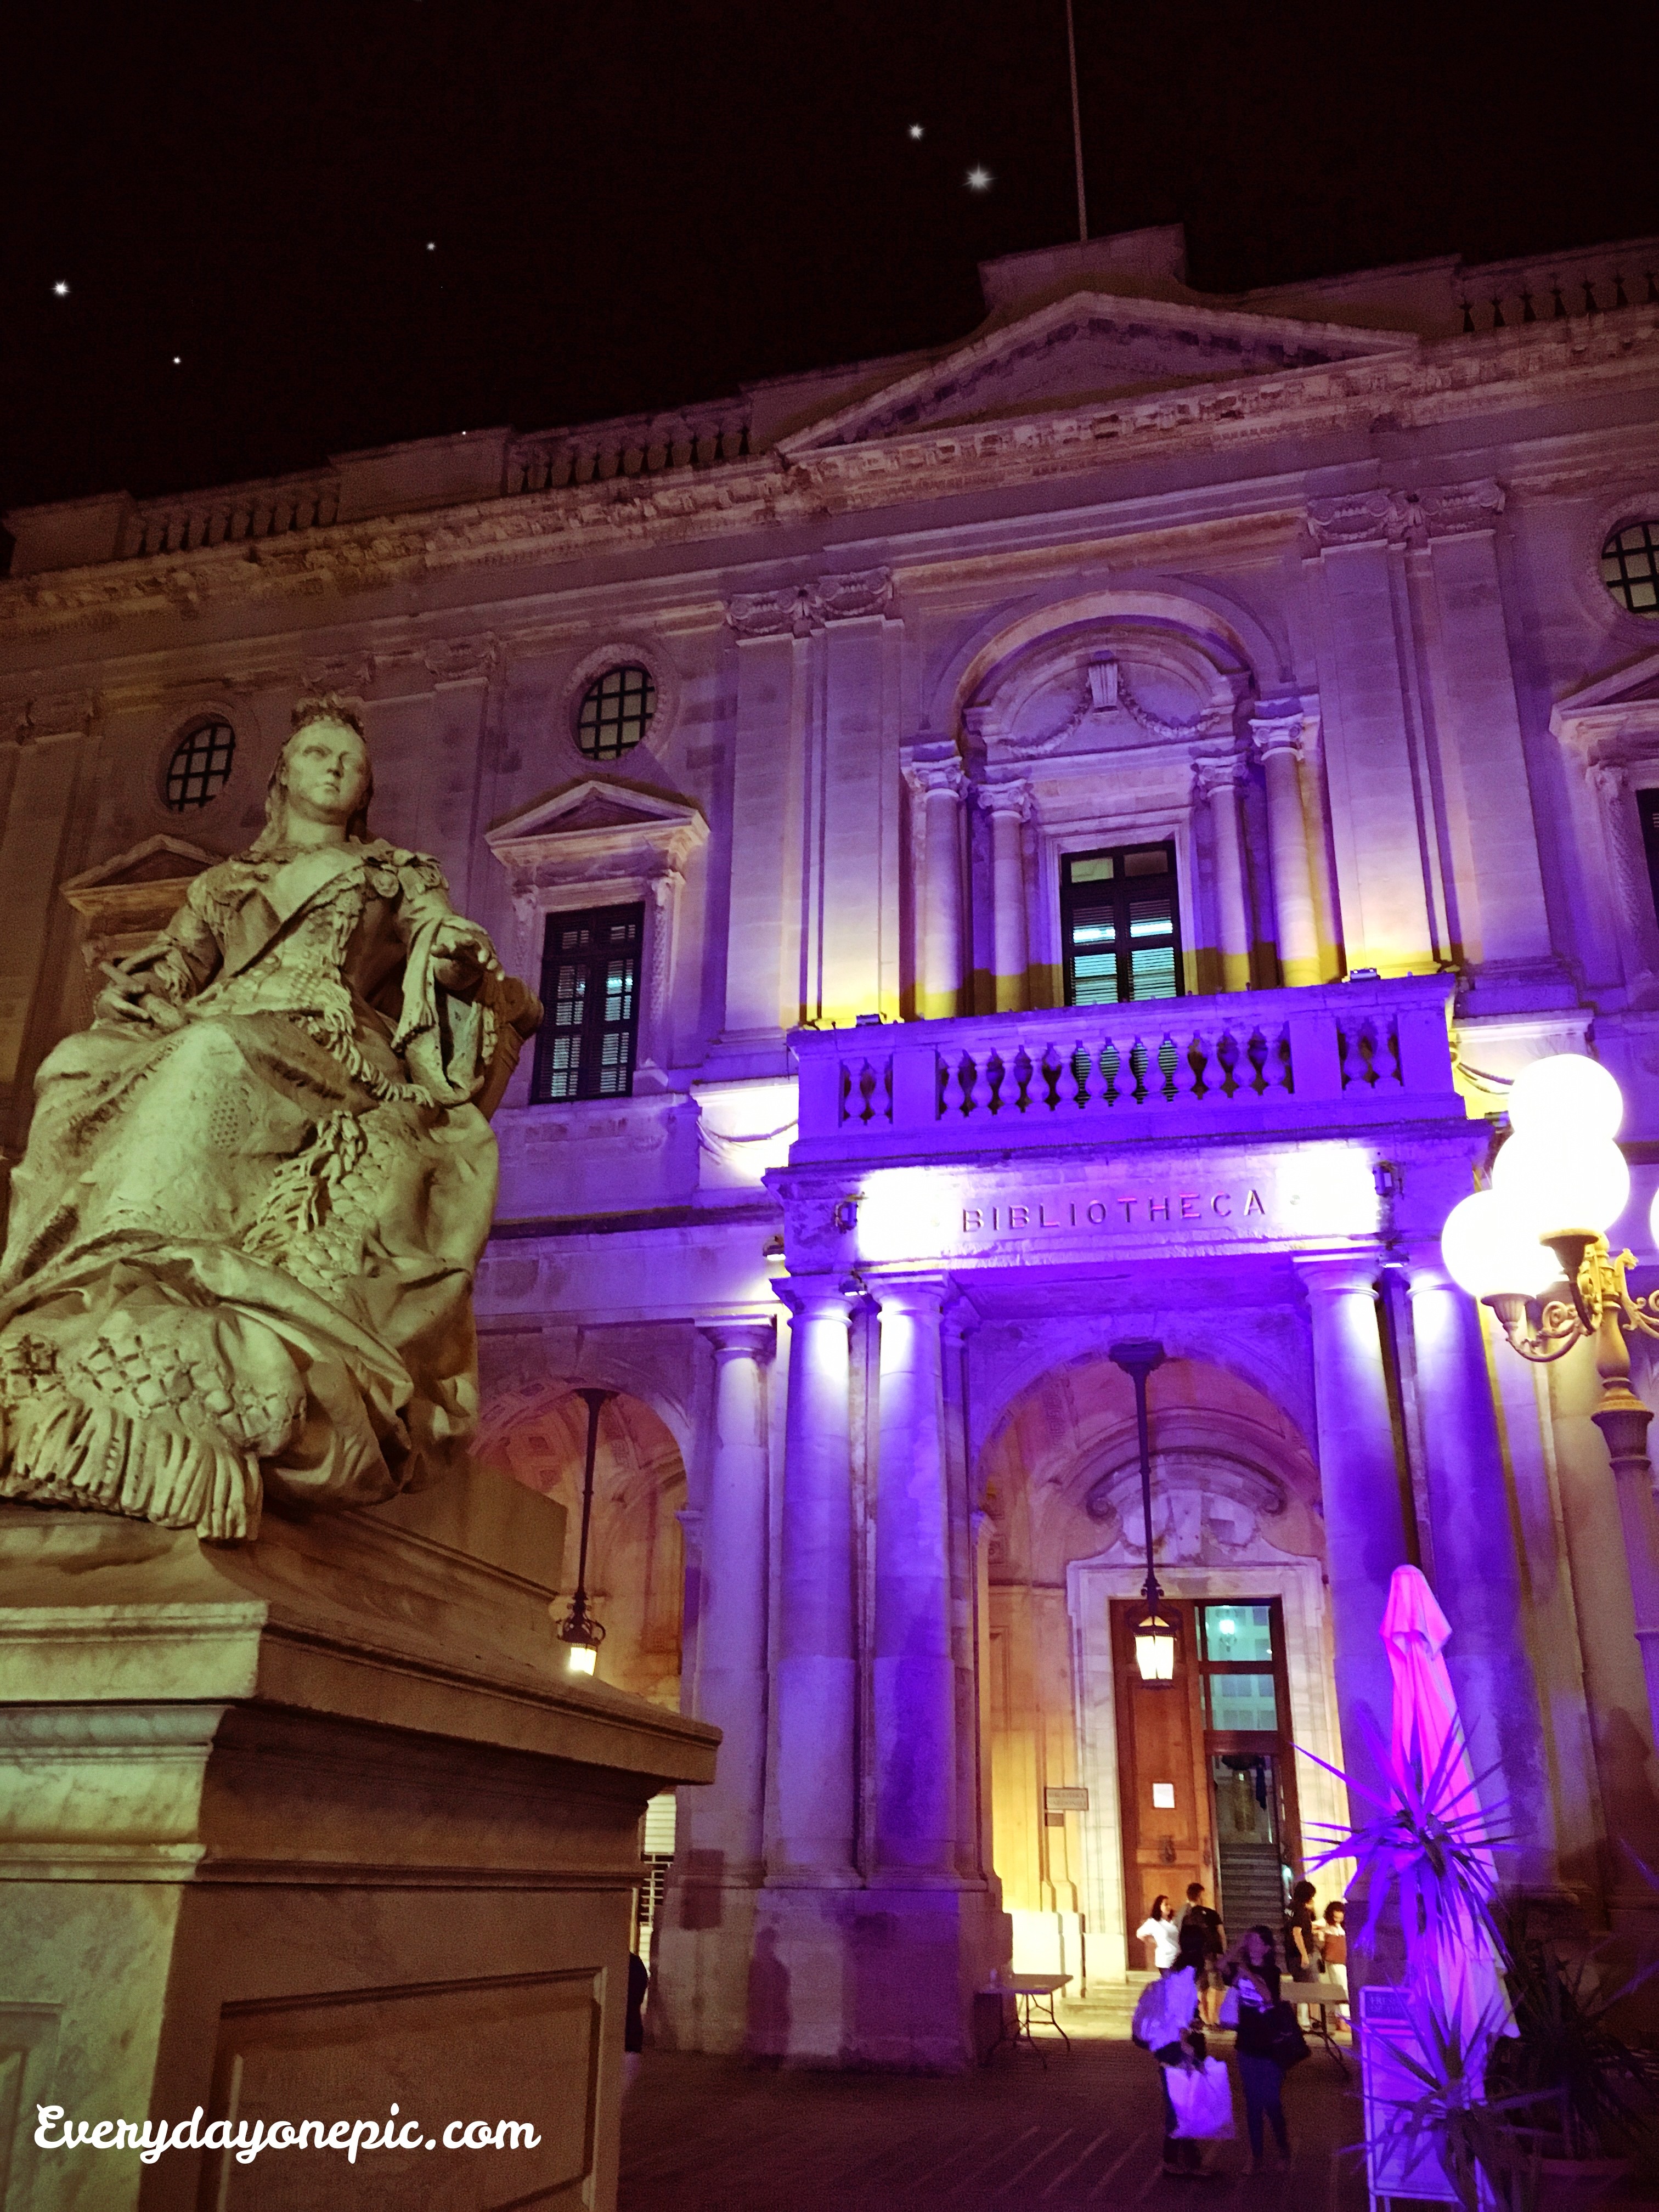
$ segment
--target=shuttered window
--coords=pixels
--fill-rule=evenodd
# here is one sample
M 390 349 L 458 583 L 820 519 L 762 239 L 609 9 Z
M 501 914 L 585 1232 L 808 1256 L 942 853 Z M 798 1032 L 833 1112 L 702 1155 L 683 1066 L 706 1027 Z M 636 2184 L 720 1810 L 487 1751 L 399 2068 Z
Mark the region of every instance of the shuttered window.
M 1061 893 L 1066 1001 L 1085 1006 L 1170 998 L 1182 994 L 1181 960 L 1174 845 L 1168 842 L 1064 856 Z
M 631 1091 L 636 1048 L 643 905 L 637 904 L 549 915 L 547 919 L 541 985 L 544 1018 L 537 1038 L 532 1091 L 533 1102 L 549 1103 L 628 1096 Z

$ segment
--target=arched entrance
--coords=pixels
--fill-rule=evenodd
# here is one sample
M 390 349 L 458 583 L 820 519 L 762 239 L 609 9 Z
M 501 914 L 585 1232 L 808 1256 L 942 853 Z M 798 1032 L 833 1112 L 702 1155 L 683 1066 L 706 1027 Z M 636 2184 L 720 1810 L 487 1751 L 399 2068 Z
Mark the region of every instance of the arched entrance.
M 599 1680 L 674 1710 L 681 1708 L 684 1548 L 681 1516 L 686 1506 L 686 1476 L 678 1446 L 660 1417 L 640 1399 L 621 1392 L 609 1399 L 600 1413 L 586 1584 L 591 1608 L 606 1630 L 596 1670 Z M 587 1405 L 568 1385 L 533 1386 L 495 1398 L 486 1413 L 477 1448 L 479 1458 L 562 1504 L 568 1516 L 564 1556 L 555 1611 L 561 1615 L 574 1587 L 587 1422 Z
M 1014 1925 L 1016 1965 L 1115 1978 L 1146 1964 L 1133 1933 L 1159 1890 L 1176 1896 L 1200 1880 L 1235 1929 L 1277 1917 L 1285 1870 L 1298 1875 L 1322 1828 L 1343 1817 L 1340 1788 L 1316 1760 L 1340 1761 L 1317 1469 L 1299 1429 L 1261 1389 L 1216 1364 L 1172 1358 L 1152 1377 L 1155 1563 L 1180 1629 L 1176 1676 L 1169 1685 L 1145 1686 L 1133 1668 L 1130 1630 L 1145 1571 L 1132 1384 L 1102 1352 L 1057 1366 L 1027 1386 L 1003 1412 L 977 1461 L 977 1492 L 988 1518 L 987 1731 L 990 1744 L 993 1859 Z M 1339 1867 L 1320 1881 L 1323 1893 L 1338 1894 Z

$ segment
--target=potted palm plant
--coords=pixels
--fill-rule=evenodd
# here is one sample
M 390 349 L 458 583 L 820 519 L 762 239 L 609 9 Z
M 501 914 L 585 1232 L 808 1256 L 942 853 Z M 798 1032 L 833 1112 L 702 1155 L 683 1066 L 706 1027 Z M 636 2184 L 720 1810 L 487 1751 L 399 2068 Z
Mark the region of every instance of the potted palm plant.
M 1527 2109 L 1526 2126 L 1539 2170 L 1538 2203 L 1566 2212 L 1606 2191 L 1628 2172 L 1632 2154 L 1653 2142 L 1659 2100 L 1659 2060 L 1627 2043 L 1613 2023 L 1619 2009 L 1659 1968 L 1659 1960 L 1621 1972 L 1613 1966 L 1605 1941 L 1576 1959 L 1530 1928 L 1524 1904 L 1505 1914 L 1499 1926 L 1505 1978 L 1513 2008 L 1516 2033 L 1493 2049 L 1487 2081 L 1495 2103 L 1515 2101 Z

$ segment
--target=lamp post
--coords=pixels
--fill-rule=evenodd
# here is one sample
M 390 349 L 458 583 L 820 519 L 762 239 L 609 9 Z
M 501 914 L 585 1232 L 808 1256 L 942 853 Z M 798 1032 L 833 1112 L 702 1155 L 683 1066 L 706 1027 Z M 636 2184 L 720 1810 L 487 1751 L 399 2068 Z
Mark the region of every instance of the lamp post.
M 1622 1096 L 1612 1073 L 1584 1056 L 1569 1053 L 1531 1062 L 1516 1079 L 1508 1102 L 1512 1133 L 1493 1162 L 1490 1188 L 1462 1200 L 1447 1219 L 1442 1236 L 1443 1257 L 1452 1279 L 1493 1311 L 1512 1350 L 1534 1364 L 1554 1363 L 1586 1339 L 1593 1340 L 1601 1398 L 1591 1418 L 1604 1437 L 1611 1460 L 1650 1711 L 1659 1731 L 1659 1520 L 1646 1435 L 1652 1415 L 1631 1389 L 1630 1334 L 1659 1339 L 1659 1292 L 1637 1297 L 1627 1286 L 1632 1252 L 1612 1253 L 1606 1233 L 1629 1202 L 1630 1170 L 1614 1139 L 1625 1111 Z M 1659 1241 L 1659 1200 L 1656 1198 L 1651 1226 Z
M 599 1647 L 605 1639 L 605 1629 L 588 1611 L 586 1580 L 599 1414 L 603 1407 L 616 1394 L 596 1389 L 583 1389 L 575 1393 L 588 1407 L 577 1583 L 568 1613 L 556 1631 L 567 1648 L 569 1672 L 590 1675 L 595 1673 Z
M 1137 1340 L 1112 1346 L 1108 1357 L 1133 1379 L 1135 1395 L 1146 1573 L 1142 1590 L 1147 1611 L 1133 1629 L 1136 1663 L 1143 1682 L 1168 1682 L 1173 1679 L 1176 1644 L 1173 1625 L 1160 1611 L 1164 1595 L 1157 1581 L 1153 1561 L 1147 1377 L 1165 1358 L 1162 1346 L 1154 1340 Z

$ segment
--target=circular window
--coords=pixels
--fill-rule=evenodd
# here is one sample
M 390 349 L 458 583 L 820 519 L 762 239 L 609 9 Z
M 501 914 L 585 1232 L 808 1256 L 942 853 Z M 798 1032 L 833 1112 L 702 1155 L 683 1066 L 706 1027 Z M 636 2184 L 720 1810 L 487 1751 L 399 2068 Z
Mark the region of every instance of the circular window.
M 577 724 L 577 744 L 585 756 L 593 760 L 612 760 L 636 747 L 643 740 L 656 709 L 656 684 L 647 668 L 631 662 L 608 669 L 588 685 L 582 697 Z
M 167 807 L 179 812 L 204 807 L 216 796 L 228 780 L 235 749 L 235 733 L 228 723 L 215 718 L 205 718 L 190 726 L 178 740 L 167 769 L 165 793 Z
M 1601 575 L 1609 592 L 1628 611 L 1646 616 L 1659 615 L 1659 520 L 1628 522 L 1614 531 L 1607 539 L 1601 551 Z

